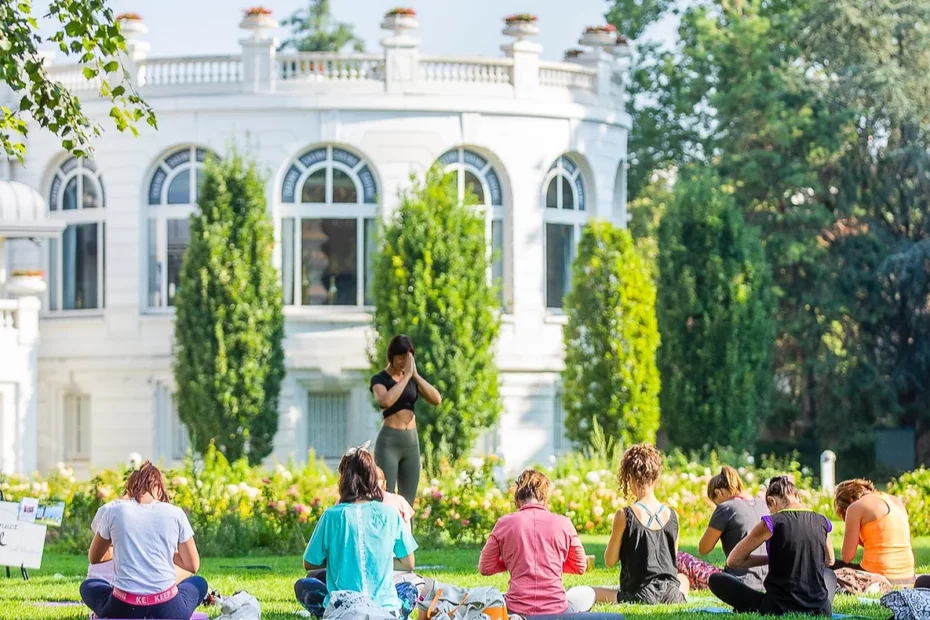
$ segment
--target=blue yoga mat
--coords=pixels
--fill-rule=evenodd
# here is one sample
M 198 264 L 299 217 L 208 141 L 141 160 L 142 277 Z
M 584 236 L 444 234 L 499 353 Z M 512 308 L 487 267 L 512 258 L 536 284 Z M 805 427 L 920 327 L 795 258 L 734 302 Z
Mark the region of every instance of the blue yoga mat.
M 726 608 L 708 607 L 710 608 L 692 609 L 687 610 L 688 612 L 693 613 L 722 614 L 731 614 L 734 612 L 730 609 Z M 833 616 L 833 620 L 840 620 L 860 618 L 865 618 L 862 616 L 858 616 L 846 614 L 834 613 Z

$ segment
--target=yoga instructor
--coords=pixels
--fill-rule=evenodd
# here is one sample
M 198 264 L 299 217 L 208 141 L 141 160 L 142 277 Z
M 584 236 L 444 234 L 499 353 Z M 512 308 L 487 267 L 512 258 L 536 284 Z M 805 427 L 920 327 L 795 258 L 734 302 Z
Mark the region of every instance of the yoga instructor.
M 420 394 L 432 405 L 438 406 L 442 399 L 440 393 L 418 373 L 414 356 L 415 352 L 411 339 L 405 335 L 396 335 L 390 340 L 387 350 L 387 367 L 370 378 L 370 388 L 382 412 L 384 422 L 376 441 L 374 457 L 378 465 L 384 472 L 388 492 L 396 492 L 403 497 L 412 505 L 416 496 L 420 473 L 420 451 L 414 411 L 414 406 Z

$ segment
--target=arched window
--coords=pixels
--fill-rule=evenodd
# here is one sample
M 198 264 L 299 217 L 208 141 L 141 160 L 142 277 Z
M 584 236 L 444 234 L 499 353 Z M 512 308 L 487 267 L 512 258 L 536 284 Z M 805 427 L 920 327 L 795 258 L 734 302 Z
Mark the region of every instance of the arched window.
M 460 147 L 448 151 L 438 159 L 444 173 L 451 173 L 456 176 L 459 198 L 464 201 L 466 189 L 470 190 L 487 209 L 488 227 L 487 235 L 489 239 L 492 253 L 491 280 L 499 286 L 502 306 L 505 300 L 504 289 L 504 227 L 505 217 L 502 186 L 497 172 L 487 159 L 469 149 Z
M 304 153 L 292 164 L 285 175 L 281 190 L 281 217 L 282 281 L 285 304 L 299 306 L 333 305 L 338 306 L 371 306 L 371 261 L 374 253 L 378 189 L 371 167 L 364 159 L 342 148 L 331 146 L 318 146 Z
M 183 257 L 190 242 L 190 217 L 197 211 L 198 195 L 204 162 L 208 154 L 206 149 L 191 146 L 178 149 L 162 159 L 153 171 L 148 188 L 147 249 L 147 273 L 148 277 L 147 302 L 149 309 L 173 307 L 180 283 L 180 275 Z
M 60 243 L 56 238 L 49 242 L 49 311 L 64 311 L 102 309 L 104 305 L 104 283 L 105 261 L 104 249 L 105 227 L 104 218 L 105 194 L 101 176 L 94 161 L 70 157 L 56 171 L 52 179 L 49 194 L 50 217 L 65 221 L 66 225 Z
M 546 307 L 553 309 L 561 309 L 564 297 L 571 285 L 571 268 L 577 242 L 580 238 L 581 228 L 587 219 L 586 208 L 586 193 L 580 168 L 568 156 L 560 156 L 551 167 L 544 183 L 545 229 L 546 301 Z

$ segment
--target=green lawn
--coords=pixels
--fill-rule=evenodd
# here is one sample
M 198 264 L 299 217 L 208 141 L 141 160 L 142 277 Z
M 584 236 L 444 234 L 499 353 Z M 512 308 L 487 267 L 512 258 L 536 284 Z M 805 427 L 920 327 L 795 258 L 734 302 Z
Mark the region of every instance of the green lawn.
M 40 601 L 78 601 L 78 586 L 86 572 L 86 561 L 83 557 L 48 554 L 41 571 L 35 571 L 30 582 L 0 577 L 0 620 L 14 619 L 31 620 L 85 620 L 89 614 L 81 607 L 42 607 L 35 604 Z M 293 619 L 299 607 L 293 600 L 292 583 L 302 575 L 299 558 L 254 558 L 205 559 L 202 573 L 214 588 L 226 594 L 242 589 L 248 590 L 261 601 L 264 619 L 271 620 Z M 478 548 L 420 551 L 417 555 L 418 564 L 425 567 L 438 566 L 443 568 L 424 568 L 421 573 L 462 586 L 493 585 L 503 590 L 506 586 L 506 575 L 488 579 L 479 576 L 476 571 Z M 631 620 L 662 620 L 680 616 L 683 609 L 721 605 L 706 593 L 698 593 L 684 606 L 655 608 L 631 606 L 602 607 L 603 611 L 620 610 Z M 605 542 L 603 537 L 585 538 L 586 549 L 598 557 L 598 566 L 594 572 L 581 577 L 566 577 L 566 585 L 612 585 L 618 583 L 618 571 L 605 569 L 601 560 Z M 877 620 L 885 620 L 888 615 L 883 607 L 862 604 L 854 597 L 837 597 L 835 611 Z M 930 537 L 916 540 L 919 573 L 930 573 Z M 697 539 L 684 539 L 681 546 L 685 551 L 695 552 Z M 719 619 L 714 615 L 687 614 L 687 618 L 694 620 Z M 710 560 L 719 565 L 723 560 L 719 547 Z M 251 565 L 261 568 L 246 568 Z

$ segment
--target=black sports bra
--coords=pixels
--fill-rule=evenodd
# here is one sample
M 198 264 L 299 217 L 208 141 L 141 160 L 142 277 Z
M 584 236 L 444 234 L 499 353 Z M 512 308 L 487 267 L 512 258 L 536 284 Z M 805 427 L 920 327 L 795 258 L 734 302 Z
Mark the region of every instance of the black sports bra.
M 383 417 L 386 418 L 400 411 L 405 410 L 413 411 L 415 403 L 418 398 L 418 390 L 416 381 L 411 378 L 402 393 L 394 404 L 387 408 L 382 410 Z M 397 383 L 385 369 L 371 377 L 370 386 L 371 391 L 374 385 L 381 384 L 388 390 L 392 389 Z

